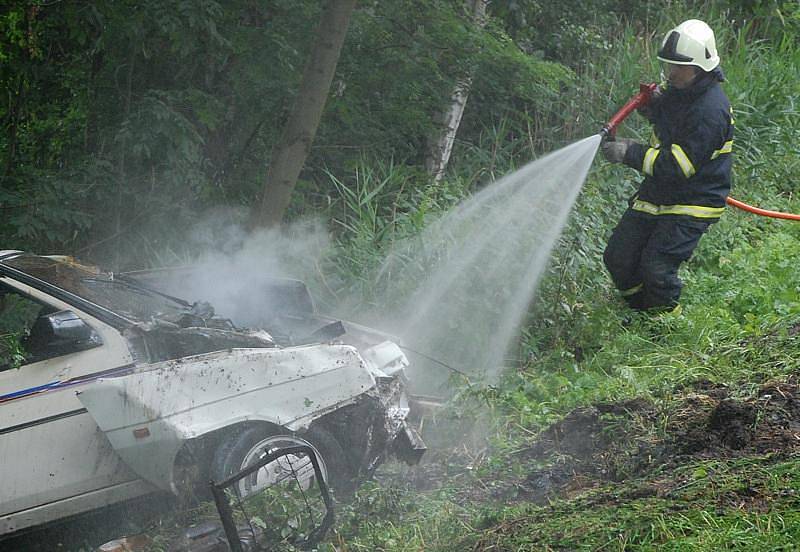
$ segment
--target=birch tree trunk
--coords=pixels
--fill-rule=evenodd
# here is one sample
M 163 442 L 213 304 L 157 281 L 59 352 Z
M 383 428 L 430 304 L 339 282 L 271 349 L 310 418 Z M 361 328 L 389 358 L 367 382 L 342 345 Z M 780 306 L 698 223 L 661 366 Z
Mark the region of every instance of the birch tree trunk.
M 260 203 L 253 215 L 255 226 L 278 226 L 282 220 L 301 170 L 310 151 L 322 114 L 356 0 L 329 0 L 321 16 L 313 48 L 303 74 L 297 97 L 280 139 L 273 150 L 267 176 Z
M 443 178 L 451 154 L 456 134 L 462 118 L 472 83 L 472 74 L 468 75 L 458 81 L 451 95 L 451 102 L 448 108 L 441 113 L 438 118 L 441 130 L 436 136 L 430 138 L 428 142 L 428 149 L 426 157 L 426 168 L 437 183 Z M 486 11 L 488 0 L 466 0 L 467 7 L 472 15 L 476 25 L 482 28 L 486 23 Z

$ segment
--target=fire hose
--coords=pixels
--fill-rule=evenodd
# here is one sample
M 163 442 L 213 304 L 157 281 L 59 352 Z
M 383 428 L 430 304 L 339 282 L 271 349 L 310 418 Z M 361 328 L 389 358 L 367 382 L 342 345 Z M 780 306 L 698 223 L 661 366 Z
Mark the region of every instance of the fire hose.
M 781 219 L 800 221 L 800 214 L 785 213 L 783 212 L 768 210 L 756 207 L 750 205 L 730 197 L 725 200 L 727 204 L 757 215 Z
M 652 97 L 658 86 L 656 83 L 641 83 L 639 92 L 636 94 L 618 110 L 601 129 L 600 133 L 604 140 L 615 140 L 617 126 L 626 118 L 635 110 L 648 104 Z M 781 219 L 800 221 L 800 214 L 787 213 L 759 208 L 745 203 L 728 196 L 726 203 L 731 206 L 757 215 Z

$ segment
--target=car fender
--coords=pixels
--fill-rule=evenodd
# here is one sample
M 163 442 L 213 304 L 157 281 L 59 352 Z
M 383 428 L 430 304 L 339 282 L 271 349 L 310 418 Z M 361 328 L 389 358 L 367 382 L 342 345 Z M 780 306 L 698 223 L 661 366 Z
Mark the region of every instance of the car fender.
M 233 349 L 140 366 L 128 375 L 100 379 L 78 393 L 78 397 L 108 438 L 117 454 L 141 477 L 160 488 L 176 492 L 173 474 L 175 457 L 185 442 L 242 422 L 264 421 L 296 431 L 306 428 L 312 421 L 337 408 L 351 403 L 375 387 L 375 379 L 356 349 L 347 345 L 316 344 L 307 346 L 281 348 Z

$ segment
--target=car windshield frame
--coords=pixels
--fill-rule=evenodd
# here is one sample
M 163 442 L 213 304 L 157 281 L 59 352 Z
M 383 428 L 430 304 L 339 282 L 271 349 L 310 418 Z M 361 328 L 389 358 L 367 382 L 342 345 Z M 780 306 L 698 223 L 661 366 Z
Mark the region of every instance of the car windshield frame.
M 73 297 L 97 306 L 130 324 L 132 322 L 149 322 L 162 316 L 187 311 L 191 305 L 187 302 L 151 289 L 127 278 L 118 278 L 112 273 L 102 271 L 94 267 L 82 265 L 69 259 L 52 258 L 25 253 L 0 259 L 0 265 L 40 282 L 47 284 L 52 289 L 63 290 L 69 296 L 61 298 L 71 303 Z M 35 287 L 34 282 L 23 282 Z M 82 304 L 78 307 L 86 307 Z

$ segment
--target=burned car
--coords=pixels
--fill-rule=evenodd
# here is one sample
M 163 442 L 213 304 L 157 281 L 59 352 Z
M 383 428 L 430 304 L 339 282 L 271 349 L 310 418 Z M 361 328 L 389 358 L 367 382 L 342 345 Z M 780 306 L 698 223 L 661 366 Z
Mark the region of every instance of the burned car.
M 159 288 L 162 274 L 155 272 L 120 276 L 79 264 L 68 258 L 38 256 L 16 251 L 0 251 L 0 460 L 3 472 L 0 487 L 0 536 L 153 492 L 186 493 L 193 485 L 222 480 L 282 446 L 310 446 L 315 452 L 324 477 L 332 488 L 348 491 L 391 453 L 411 463 L 419 460 L 425 446 L 408 423 L 409 409 L 405 388 L 407 360 L 398 345 L 374 330 L 318 316 L 303 284 L 283 279 L 264 289 L 286 303 L 271 314 L 267 327 L 245 330 L 218 316 L 208 304 L 182 301 Z M 277 464 L 258 472 L 260 486 L 279 476 Z M 313 478 L 314 470 L 298 471 Z

